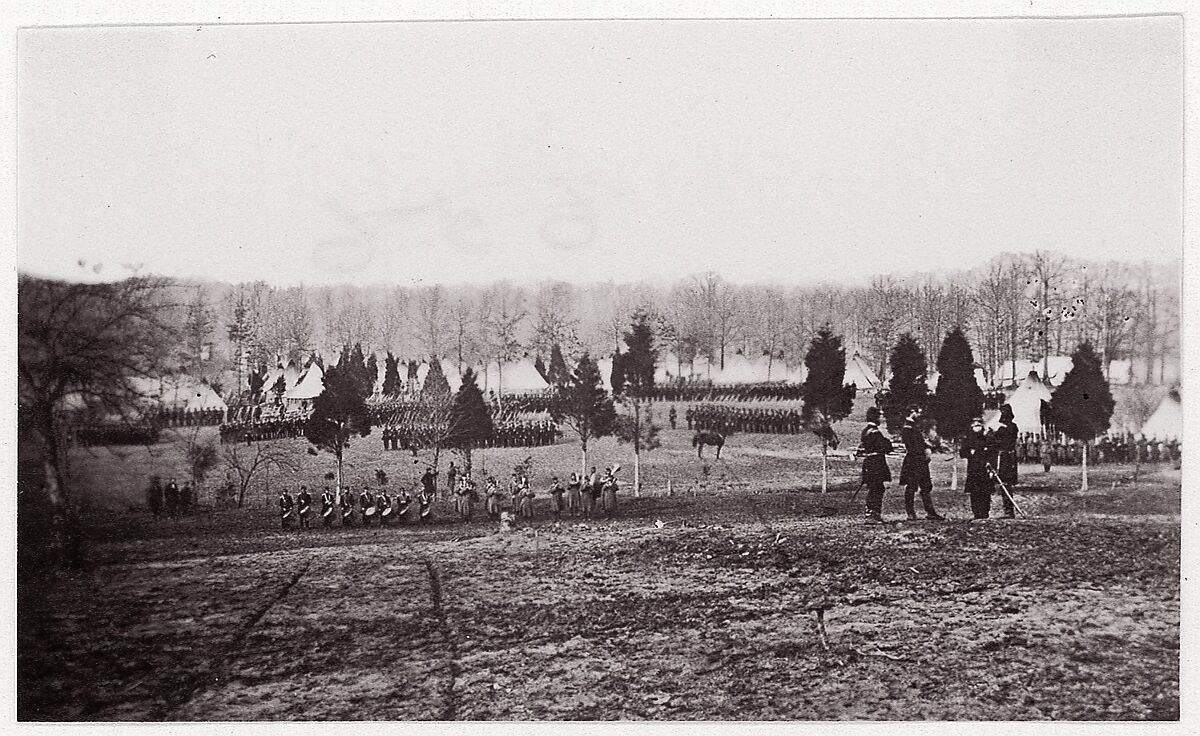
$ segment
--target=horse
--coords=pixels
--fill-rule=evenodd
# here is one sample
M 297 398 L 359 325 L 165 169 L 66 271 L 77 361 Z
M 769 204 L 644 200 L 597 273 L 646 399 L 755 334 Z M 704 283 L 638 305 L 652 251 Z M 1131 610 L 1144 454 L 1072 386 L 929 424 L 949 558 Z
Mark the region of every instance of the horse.
M 714 431 L 702 430 L 695 433 L 692 441 L 693 447 L 697 448 L 698 457 L 702 457 L 702 450 L 705 445 L 714 445 L 717 449 L 716 459 L 720 459 L 721 450 L 725 442 L 725 437 L 721 433 Z

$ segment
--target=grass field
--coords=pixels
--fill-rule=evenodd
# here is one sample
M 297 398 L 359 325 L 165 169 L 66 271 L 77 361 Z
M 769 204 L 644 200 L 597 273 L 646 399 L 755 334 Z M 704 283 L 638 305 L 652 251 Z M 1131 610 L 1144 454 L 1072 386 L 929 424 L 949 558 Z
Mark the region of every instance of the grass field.
M 273 477 L 245 509 L 203 511 L 182 519 L 156 522 L 139 510 L 145 477 L 179 462 L 179 448 L 75 451 L 71 473 L 91 490 L 89 569 L 20 590 L 18 716 L 30 720 L 370 719 L 1177 719 L 1179 713 L 1180 473 L 1165 467 L 1144 468 L 1135 488 L 1130 467 L 1094 468 L 1091 492 L 1079 493 L 1077 468 L 1026 475 L 1018 499 L 1029 518 L 969 523 L 965 496 L 947 489 L 948 463 L 935 463 L 936 501 L 950 520 L 863 526 L 854 463 L 837 463 L 832 491 L 816 492 L 819 452 L 809 437 L 735 435 L 701 488 L 704 463 L 693 456 L 686 430 L 676 430 L 646 461 L 646 496 L 625 497 L 617 518 L 555 523 L 544 516 L 507 534 L 488 521 L 456 522 L 441 508 L 434 523 L 421 527 L 280 531 L 270 504 L 279 484 L 317 481 L 332 464 L 296 449 L 304 468 L 296 477 Z M 507 473 L 526 453 L 534 456 L 535 484 L 579 465 L 574 444 L 534 450 L 489 450 L 482 461 Z M 356 444 L 348 464 L 351 479 L 366 482 L 382 466 L 397 482 L 417 472 L 405 453 L 379 453 L 377 436 Z M 630 463 L 629 451 L 606 440 L 597 446 L 595 464 Z M 901 494 L 891 488 L 884 516 L 902 516 Z M 815 611 L 822 608 L 829 647 L 822 645 Z M 668 473 L 676 495 L 664 493 Z

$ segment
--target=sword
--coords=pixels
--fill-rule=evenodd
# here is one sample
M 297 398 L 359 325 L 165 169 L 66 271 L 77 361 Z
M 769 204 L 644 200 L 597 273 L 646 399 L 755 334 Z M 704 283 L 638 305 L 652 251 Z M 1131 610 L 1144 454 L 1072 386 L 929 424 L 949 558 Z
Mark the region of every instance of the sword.
M 991 476 L 1000 486 L 1004 494 L 1012 504 L 1015 510 L 1023 517 L 1027 516 L 1017 503 L 1004 482 L 999 476 L 998 471 L 990 464 L 984 464 Z

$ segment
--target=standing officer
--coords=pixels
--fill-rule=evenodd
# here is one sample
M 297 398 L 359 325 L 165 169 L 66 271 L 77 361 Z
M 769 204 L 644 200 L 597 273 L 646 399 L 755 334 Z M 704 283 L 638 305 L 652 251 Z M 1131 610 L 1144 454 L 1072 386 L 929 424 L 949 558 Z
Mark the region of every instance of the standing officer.
M 991 438 L 994 449 L 997 454 L 995 467 L 999 480 L 1007 487 L 1008 493 L 1001 492 L 1005 518 L 1015 518 L 1014 503 L 1010 495 L 1014 493 L 1018 478 L 1016 447 L 1019 429 L 1015 423 L 1013 408 L 1006 404 L 1001 407 L 1000 425 L 993 433 Z
M 335 496 L 327 485 L 321 496 L 321 500 L 322 506 L 321 510 L 323 527 L 329 528 L 332 522 L 335 506 Z
M 930 458 L 930 445 L 920 427 L 921 412 L 919 407 L 911 406 L 901 432 L 901 438 L 905 448 L 905 454 L 900 472 L 899 484 L 905 488 L 905 506 L 908 519 L 914 521 L 917 517 L 915 511 L 915 494 L 919 491 L 927 520 L 940 520 L 944 518 L 936 512 L 931 498 L 932 484 L 929 470 Z
M 174 478 L 171 478 L 164 490 L 165 510 L 167 515 L 173 517 L 178 513 L 179 495 L 179 490 Z
M 860 439 L 860 450 L 863 454 L 862 469 L 862 483 L 867 486 L 866 507 L 867 523 L 882 523 L 882 503 L 885 489 L 884 485 L 892 479 L 885 455 L 893 450 L 892 441 L 883 434 L 878 425 L 880 414 L 879 408 L 871 405 L 866 412 L 867 423 L 862 431 Z
M 992 452 L 983 430 L 983 420 L 978 417 L 972 420 L 971 429 L 960 445 L 960 457 L 967 459 L 967 473 L 965 483 L 965 490 L 969 495 L 974 519 L 987 519 L 990 513 L 991 495 L 993 491 L 991 478 L 987 466 L 991 459 Z
M 147 492 L 147 503 L 154 517 L 157 518 L 161 515 L 163 503 L 163 490 L 160 480 L 158 476 L 152 476 Z
M 279 509 L 281 518 L 281 527 L 286 530 L 289 526 L 289 519 L 293 516 L 294 504 L 291 496 L 285 488 L 282 492 L 278 500 Z
M 302 485 L 301 490 L 296 499 L 297 515 L 300 529 L 309 529 L 309 514 L 311 510 L 312 498 L 306 487 Z
M 677 412 L 676 408 L 674 404 L 672 404 L 669 410 L 668 417 L 670 425 L 672 430 L 676 429 L 677 419 Z

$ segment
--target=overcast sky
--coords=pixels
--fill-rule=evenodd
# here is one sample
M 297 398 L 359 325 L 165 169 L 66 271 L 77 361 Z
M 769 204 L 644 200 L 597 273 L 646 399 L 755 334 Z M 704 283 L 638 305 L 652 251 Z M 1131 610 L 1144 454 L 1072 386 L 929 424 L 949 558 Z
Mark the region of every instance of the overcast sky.
M 18 263 L 23 271 L 77 278 L 79 260 L 104 263 L 104 276 L 128 262 L 167 275 L 289 284 L 456 282 L 673 278 L 713 268 L 732 280 L 804 283 L 878 273 L 973 267 L 1000 252 L 1047 248 L 1086 258 L 1177 258 L 1182 248 L 1182 23 L 1177 17 L 1097 20 L 436 23 L 32 30 L 18 39 Z

